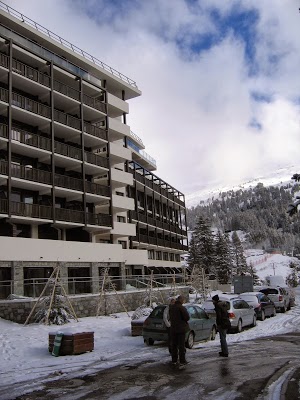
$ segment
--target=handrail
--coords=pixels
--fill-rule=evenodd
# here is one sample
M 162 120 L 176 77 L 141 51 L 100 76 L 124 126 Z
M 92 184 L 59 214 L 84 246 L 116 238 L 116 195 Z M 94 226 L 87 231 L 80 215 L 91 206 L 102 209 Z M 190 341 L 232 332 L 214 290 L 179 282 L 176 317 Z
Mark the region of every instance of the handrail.
M 126 76 L 118 71 L 109 66 L 95 57 L 84 51 L 78 47 L 72 44 L 46 28 L 32 20 L 16 10 L 11 7 L 0 1 L 0 8 L 9 14 L 23 22 L 34 28 L 38 31 L 48 36 L 49 38 L 58 42 L 65 47 L 82 56 L 113 75 L 126 82 L 130 85 L 137 88 L 136 82 Z

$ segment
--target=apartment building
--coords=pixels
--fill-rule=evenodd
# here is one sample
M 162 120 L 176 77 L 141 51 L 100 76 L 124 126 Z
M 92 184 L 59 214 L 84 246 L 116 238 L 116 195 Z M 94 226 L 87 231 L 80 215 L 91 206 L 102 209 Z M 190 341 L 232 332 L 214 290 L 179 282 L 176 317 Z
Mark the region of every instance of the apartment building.
M 0 299 L 12 293 L 27 296 L 37 296 L 57 263 L 61 264 L 61 276 L 66 280 L 69 293 L 98 293 L 99 279 L 105 266 L 113 277 L 119 277 L 117 289 L 126 289 L 126 278 L 153 273 L 166 274 L 181 268 L 180 256 L 187 250 L 186 217 L 184 195 L 154 174 L 157 162 L 146 153 L 142 140 L 131 131 L 126 121 L 129 110 L 128 100 L 141 95 L 136 82 L 41 26 L 0 1 Z

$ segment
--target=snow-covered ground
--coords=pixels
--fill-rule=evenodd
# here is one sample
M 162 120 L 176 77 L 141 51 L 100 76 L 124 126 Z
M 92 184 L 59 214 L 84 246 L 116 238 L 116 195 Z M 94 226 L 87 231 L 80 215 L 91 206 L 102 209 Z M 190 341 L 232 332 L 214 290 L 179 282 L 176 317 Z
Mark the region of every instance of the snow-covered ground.
M 149 347 L 144 345 L 142 337 L 131 337 L 131 318 L 124 312 L 116 315 L 84 318 L 60 327 L 34 324 L 23 326 L 0 318 L 0 400 L 7 400 L 15 398 L 16 394 L 21 394 L 38 388 L 43 381 L 51 379 L 59 379 L 66 376 L 71 377 L 84 373 L 89 374 L 133 359 L 155 359 L 165 361 L 169 361 L 169 356 L 165 346 L 159 344 Z M 228 336 L 228 343 L 242 342 L 259 337 L 300 330 L 300 291 L 296 298 L 296 306 L 285 314 L 279 314 L 274 318 L 269 318 L 263 322 L 259 321 L 256 327 L 247 330 L 241 333 Z M 68 332 L 94 331 L 95 346 L 94 351 L 80 355 L 54 357 L 48 351 L 48 333 L 57 331 Z M 250 256 L 256 261 L 261 260 L 256 266 L 259 276 L 263 278 L 267 275 L 274 275 L 274 264 L 276 274 L 286 276 L 289 271 L 288 265 L 291 258 L 277 255 L 270 256 L 266 259 L 260 259 L 257 250 L 255 255 Z M 217 340 L 198 344 L 190 351 L 194 354 L 199 353 L 205 348 L 219 347 L 219 341 L 217 336 Z

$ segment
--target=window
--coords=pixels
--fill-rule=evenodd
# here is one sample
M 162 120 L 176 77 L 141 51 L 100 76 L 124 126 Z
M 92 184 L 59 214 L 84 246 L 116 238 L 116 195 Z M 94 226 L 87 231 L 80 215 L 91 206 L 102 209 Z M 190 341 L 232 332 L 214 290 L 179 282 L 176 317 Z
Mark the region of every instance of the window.
M 123 216 L 117 216 L 117 222 L 126 223 L 126 218 Z
M 172 253 L 170 253 L 170 261 L 174 261 L 174 254 Z
M 175 260 L 176 262 L 180 262 L 181 260 L 180 259 L 180 255 L 179 254 L 175 254 Z
M 161 251 L 156 251 L 156 260 L 162 260 L 162 255 Z
M 122 249 L 127 249 L 127 243 L 128 242 L 119 240 L 118 243 L 122 245 Z
M 148 250 L 148 259 L 149 259 L 153 260 L 154 258 L 154 250 L 152 249 L 150 250 Z
M 163 255 L 163 259 L 164 261 L 168 261 L 169 259 L 169 254 L 166 252 L 164 252 Z
M 115 195 L 124 196 L 124 193 L 122 192 L 116 191 L 115 193 L 117 194 Z

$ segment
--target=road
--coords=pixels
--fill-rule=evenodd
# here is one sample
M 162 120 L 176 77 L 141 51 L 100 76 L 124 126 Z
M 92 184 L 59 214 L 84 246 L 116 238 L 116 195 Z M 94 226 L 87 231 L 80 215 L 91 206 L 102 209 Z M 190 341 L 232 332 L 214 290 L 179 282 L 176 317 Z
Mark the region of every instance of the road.
M 293 400 L 300 399 L 299 381 L 300 377 L 300 333 L 296 332 L 256 339 L 230 345 L 230 357 L 221 359 L 218 355 L 219 348 L 202 348 L 189 351 L 189 359 L 191 363 L 184 370 L 178 371 L 171 368 L 168 355 L 159 361 L 155 357 L 141 360 L 134 356 L 120 365 L 111 368 L 96 372 L 92 375 L 84 375 L 71 379 L 61 379 L 44 383 L 43 389 L 16 398 L 16 400 L 120 400 L 169 400 L 185 399 L 208 400 L 231 400 L 235 399 L 258 400 Z

